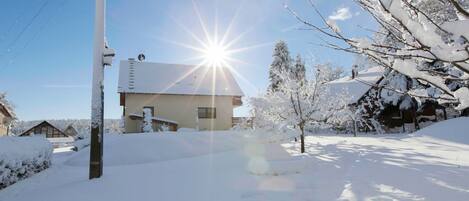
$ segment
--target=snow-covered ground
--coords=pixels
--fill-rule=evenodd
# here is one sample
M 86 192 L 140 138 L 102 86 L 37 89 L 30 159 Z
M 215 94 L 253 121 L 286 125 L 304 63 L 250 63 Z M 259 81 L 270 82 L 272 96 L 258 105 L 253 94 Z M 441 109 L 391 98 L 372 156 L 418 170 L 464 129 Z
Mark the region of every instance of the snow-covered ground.
M 298 154 L 299 145 L 293 142 L 277 143 L 263 143 L 251 137 L 246 137 L 249 133 L 231 131 L 223 132 L 187 132 L 179 134 L 157 134 L 107 135 L 105 139 L 105 164 L 104 175 L 101 179 L 88 180 L 88 167 L 89 147 L 75 153 L 64 150 L 56 151 L 51 168 L 0 191 L 0 200 L 11 201 L 51 201 L 74 200 L 78 201 L 177 200 L 205 201 L 210 200 L 320 200 L 441 200 L 464 201 L 469 199 L 469 142 L 468 138 L 469 118 L 459 118 L 436 124 L 411 135 L 397 134 L 387 135 L 350 137 L 330 135 L 310 136 L 306 138 L 307 155 Z

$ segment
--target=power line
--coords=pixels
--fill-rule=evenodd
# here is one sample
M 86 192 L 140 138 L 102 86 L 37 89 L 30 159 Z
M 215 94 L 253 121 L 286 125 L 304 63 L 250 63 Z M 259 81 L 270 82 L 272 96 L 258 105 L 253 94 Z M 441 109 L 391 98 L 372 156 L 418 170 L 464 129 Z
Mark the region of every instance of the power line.
M 26 9 L 18 15 L 13 22 L 9 27 L 6 32 L 1 35 L 3 36 L 0 36 L 0 42 L 2 42 L 6 36 L 8 36 L 16 25 L 18 24 L 19 20 L 23 17 L 27 10 Z
M 15 40 L 12 40 L 7 47 L 7 51 L 16 44 L 16 43 L 21 37 L 25 32 L 32 24 L 35 20 L 42 12 L 44 8 L 48 5 L 49 1 L 50 0 L 45 0 L 44 2 L 39 9 L 35 14 L 33 17 L 20 32 L 14 39 Z
M 13 63 L 13 62 L 17 57 L 21 55 L 21 54 L 33 40 L 37 38 L 41 31 L 45 29 L 46 25 L 47 26 L 54 16 L 55 15 L 50 15 L 47 19 L 39 28 L 33 35 L 30 39 L 26 41 L 26 42 L 21 49 L 18 49 L 14 55 L 10 59 L 5 62 L 7 62 L 6 65 L 5 64 L 3 69 L 0 65 L 0 71 L 5 68 L 6 68 Z M 56 10 L 61 10 L 69 0 L 63 0 L 61 4 L 58 6 Z

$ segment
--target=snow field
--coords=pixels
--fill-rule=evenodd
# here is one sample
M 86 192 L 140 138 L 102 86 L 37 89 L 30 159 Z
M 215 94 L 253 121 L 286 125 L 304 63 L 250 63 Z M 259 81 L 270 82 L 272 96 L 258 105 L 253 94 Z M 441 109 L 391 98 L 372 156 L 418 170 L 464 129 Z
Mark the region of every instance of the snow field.
M 291 141 L 275 142 L 271 143 L 263 137 L 269 134 L 258 131 L 245 132 L 241 131 L 211 132 L 155 133 L 124 135 L 105 135 L 104 175 L 101 179 L 88 180 L 88 147 L 78 152 L 63 152 L 54 154 L 54 164 L 47 170 L 0 191 L 0 200 L 17 201 L 35 200 L 60 201 L 66 198 L 73 201 L 102 200 L 124 201 L 129 200 L 189 200 L 196 201 L 219 200 L 267 200 L 272 201 L 299 200 L 371 200 L 441 200 L 466 201 L 469 196 L 469 145 L 461 141 L 450 141 L 440 137 L 452 134 L 457 135 L 465 132 L 465 118 L 458 118 L 435 124 L 414 134 L 361 135 L 357 137 L 349 137 L 342 135 L 318 135 L 306 137 L 306 154 L 299 154 L 299 143 Z M 257 132 L 262 138 L 255 137 Z M 441 126 L 448 129 L 436 129 Z

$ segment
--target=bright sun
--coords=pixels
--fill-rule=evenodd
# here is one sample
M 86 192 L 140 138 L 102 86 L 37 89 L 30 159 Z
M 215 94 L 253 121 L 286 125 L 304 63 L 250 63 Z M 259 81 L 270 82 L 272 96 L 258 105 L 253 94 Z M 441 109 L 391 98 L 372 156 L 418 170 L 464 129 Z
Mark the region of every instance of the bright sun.
M 203 51 L 204 57 L 204 58 L 207 64 L 212 67 L 220 67 L 224 65 L 227 61 L 229 55 L 228 54 L 227 48 L 222 45 L 214 43 L 213 43 L 206 47 L 207 48 Z

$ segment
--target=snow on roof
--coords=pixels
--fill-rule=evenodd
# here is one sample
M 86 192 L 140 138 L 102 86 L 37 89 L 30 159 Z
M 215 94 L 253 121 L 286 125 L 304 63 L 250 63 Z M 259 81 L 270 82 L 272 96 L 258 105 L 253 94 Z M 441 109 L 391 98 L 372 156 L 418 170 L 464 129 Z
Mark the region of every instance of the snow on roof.
M 171 64 L 144 62 L 129 60 L 122 60 L 120 64 L 118 88 L 118 93 L 141 93 L 164 94 L 199 95 L 213 95 L 242 96 L 244 95 L 242 91 L 228 68 L 224 68 L 198 67 L 193 65 Z
M 175 121 L 159 117 L 152 117 L 152 120 L 155 120 L 169 123 L 180 124 L 176 121 Z M 132 113 L 128 115 L 131 117 L 143 118 L 143 115 L 142 114 Z
M 371 89 L 372 85 L 380 81 L 384 74 L 385 68 L 380 66 L 377 66 L 358 72 L 358 75 L 353 79 L 349 76 L 345 77 L 332 81 L 327 84 L 329 88 L 329 92 L 334 94 L 330 95 L 335 95 L 341 93 L 345 93 L 350 97 L 349 104 L 355 103 L 364 95 Z

